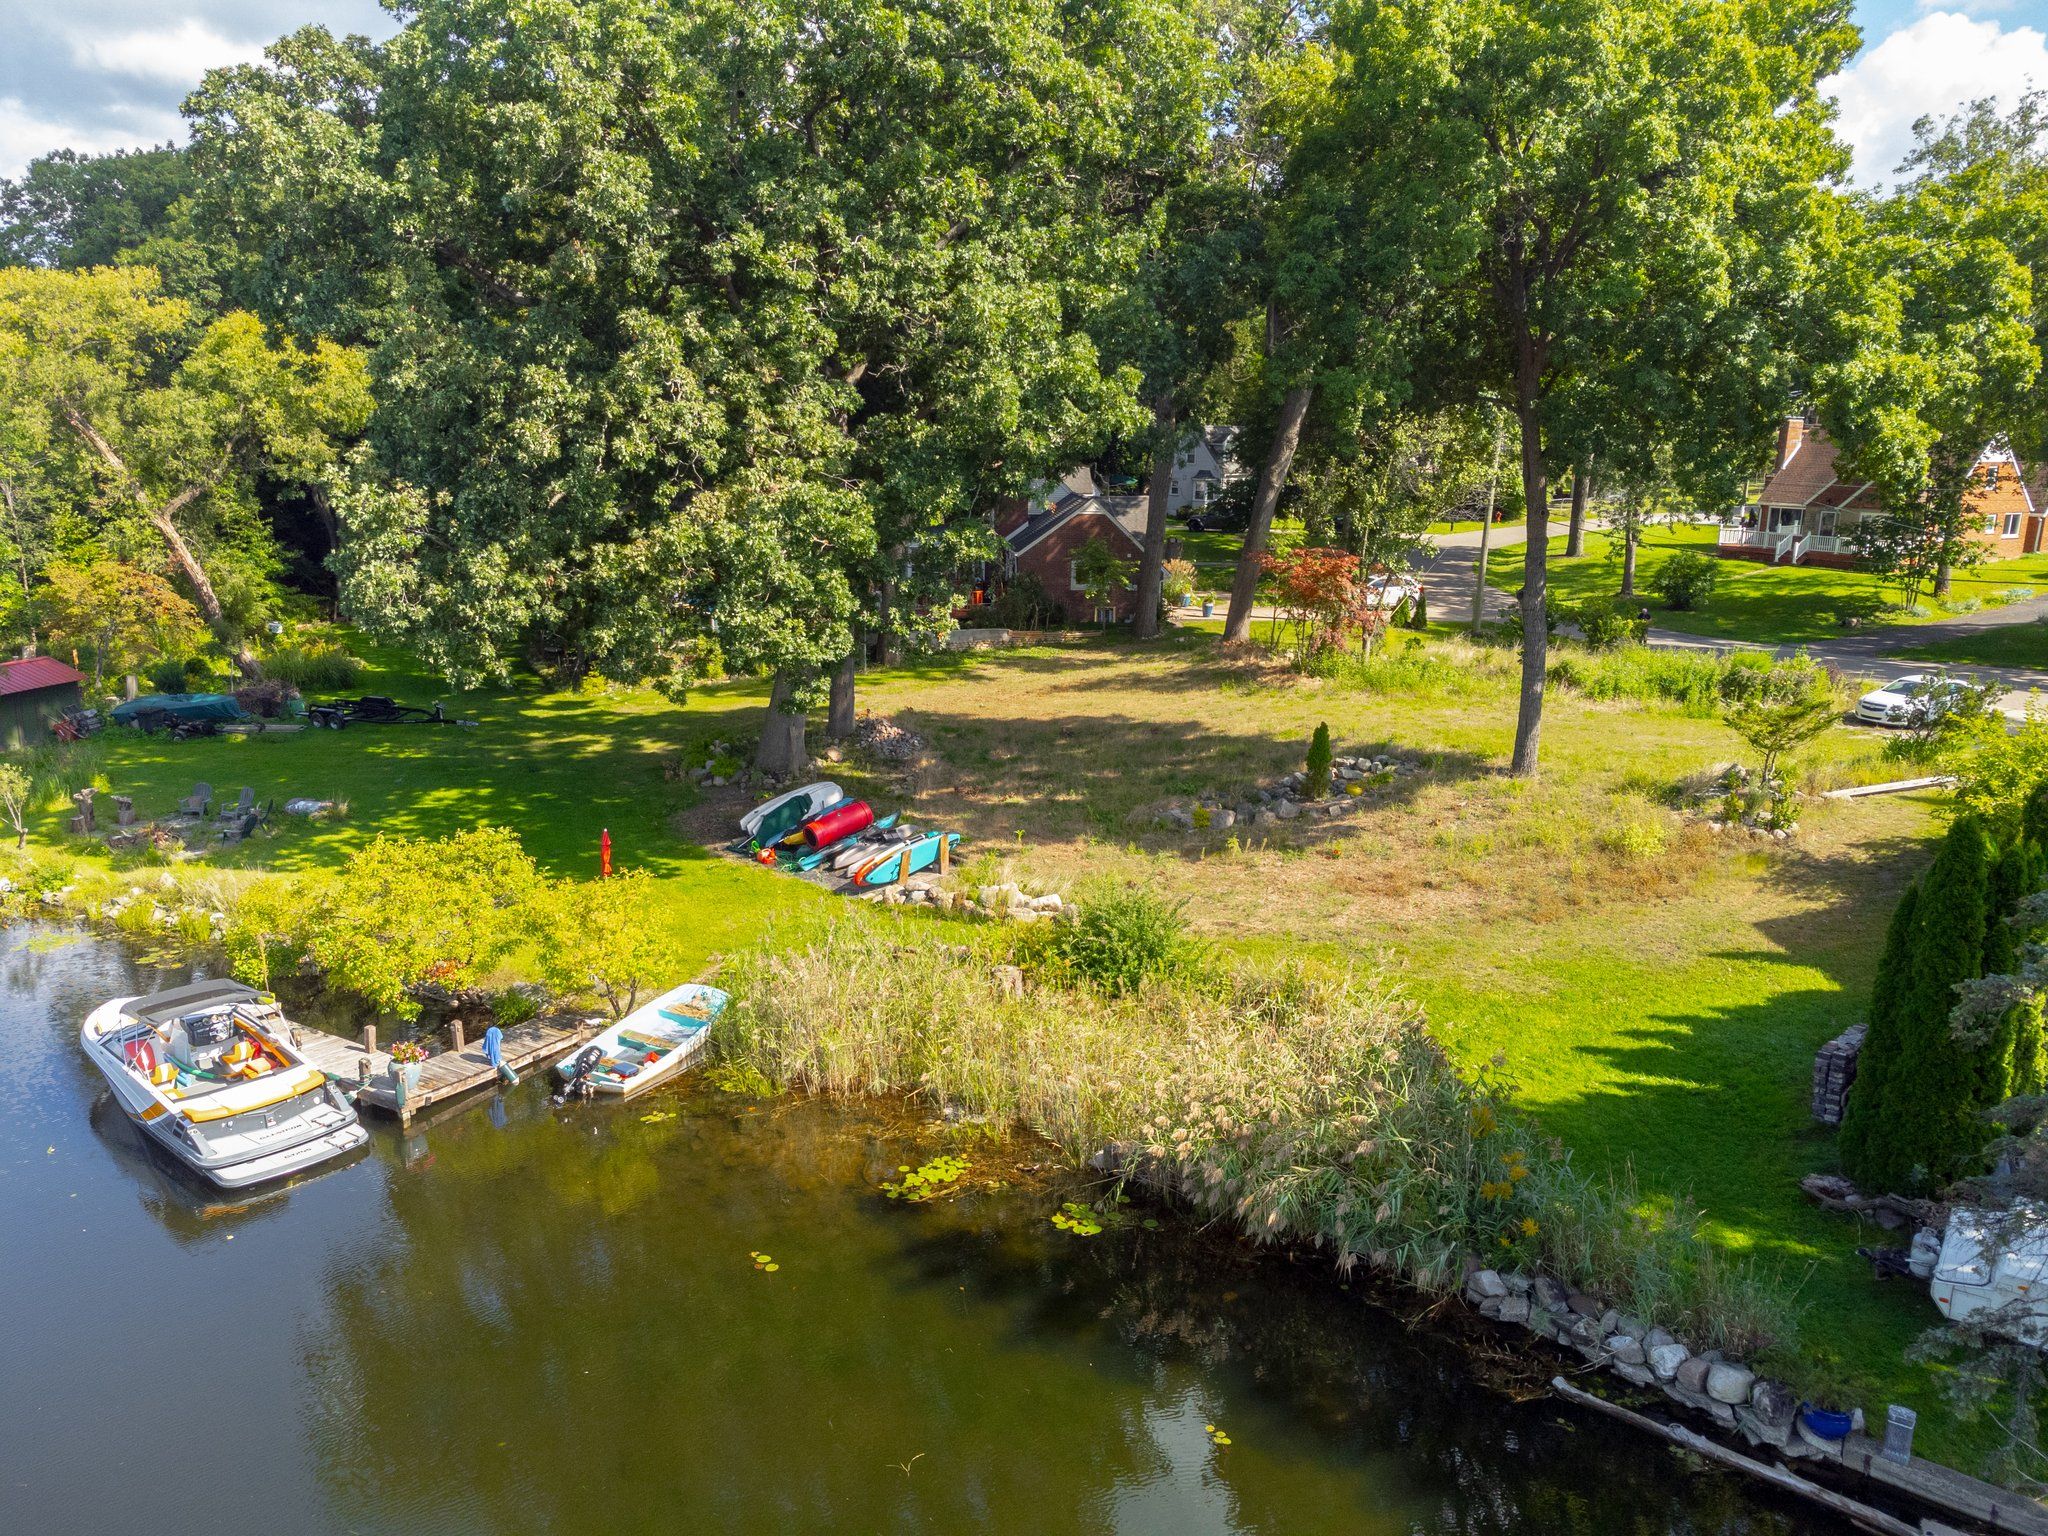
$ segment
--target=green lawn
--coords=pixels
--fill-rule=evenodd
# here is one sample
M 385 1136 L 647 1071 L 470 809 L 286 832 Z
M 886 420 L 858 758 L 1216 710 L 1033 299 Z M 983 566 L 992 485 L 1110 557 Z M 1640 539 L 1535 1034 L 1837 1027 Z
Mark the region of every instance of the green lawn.
M 1659 627 L 1703 636 L 1764 644 L 1793 644 L 1838 638 L 1844 633 L 1835 616 L 1842 611 L 1865 612 L 1897 603 L 1900 594 L 1866 573 L 1810 566 L 1772 566 L 1747 560 L 1723 560 L 1714 595 L 1697 611 L 1679 612 L 1659 608 L 1653 595 L 1654 572 L 1682 549 L 1712 554 L 1717 533 L 1713 527 L 1685 526 L 1656 528 L 1645 537 L 1638 555 L 1637 589 Z M 1551 539 L 1548 569 L 1551 586 L 1567 603 L 1619 591 L 1620 562 L 1612 539 L 1593 530 L 1586 535 L 1586 554 L 1576 559 L 1565 558 L 1563 537 Z M 1985 603 L 2010 589 L 2027 586 L 2048 595 L 2048 552 L 1966 569 L 1955 574 L 1952 599 Z M 1487 575 L 1491 584 L 1511 593 L 1523 583 L 1524 548 L 1517 544 L 1492 553 Z M 1919 616 L 1887 611 L 1878 623 L 1926 623 L 1952 616 L 1932 610 Z
M 1902 657 L 1961 665 L 2048 668 L 2048 618 L 2019 624 L 1988 626 L 1971 633 L 1909 646 L 1896 653 Z
M 600 834 L 610 830 L 616 867 L 643 867 L 659 877 L 667 900 L 648 919 L 673 937 L 680 972 L 694 972 L 711 954 L 751 940 L 771 914 L 818 898 L 814 888 L 706 852 L 702 845 L 743 808 L 736 801 L 724 817 L 700 807 L 694 786 L 665 777 L 664 760 L 717 738 L 750 743 L 760 718 L 764 690 L 752 683 L 713 685 L 679 706 L 645 690 L 597 689 L 571 693 L 531 685 L 457 693 L 427 677 L 394 652 L 367 648 L 371 666 L 354 691 L 387 694 L 415 704 L 445 698 L 449 714 L 477 721 L 475 729 L 440 726 L 362 726 L 177 742 L 112 728 L 99 738 L 108 793 L 131 795 L 142 819 L 168 813 L 201 780 L 228 802 L 247 784 L 262 804 L 301 796 L 346 801 L 346 816 L 311 823 L 279 813 L 266 833 L 209 857 L 215 867 L 287 871 L 332 866 L 374 835 L 438 836 L 484 823 L 510 826 L 548 873 L 585 878 L 596 874 Z M 36 829 L 46 836 L 59 832 L 63 812 L 45 806 Z M 698 837 L 681 836 L 686 820 L 702 824 Z
M 1178 524 L 1170 535 L 1181 545 L 1181 556 L 1196 563 L 1202 581 L 1228 587 L 1228 573 L 1234 569 L 1242 548 L 1243 534 L 1214 530 L 1192 533 Z M 1279 518 L 1272 529 L 1269 548 L 1279 553 L 1300 544 L 1303 534 L 1302 525 L 1296 521 Z
M 1218 659 L 1209 636 L 1181 631 L 1154 648 L 1103 638 L 1025 651 L 930 659 L 864 680 L 862 704 L 912 723 L 939 751 L 942 766 L 907 789 L 834 768 L 849 790 L 967 834 L 976 878 L 1018 874 L 1071 893 L 1093 878 L 1133 878 L 1185 899 L 1204 933 L 1238 951 L 1390 965 L 1459 1059 L 1475 1064 L 1503 1051 L 1530 1110 L 1593 1167 L 1633 1170 L 1654 1200 L 1697 1199 L 1715 1242 L 1786 1277 L 1807 1309 L 1805 1338 L 1836 1350 L 1862 1381 L 1867 1405 L 1906 1401 L 1921 1410 L 1923 1448 L 1974 1461 L 1980 1439 L 1947 1420 L 1926 1370 L 1901 1364 L 1899 1349 L 1934 1318 L 1921 1287 L 1876 1284 L 1852 1249 L 1877 1235 L 1808 1206 L 1796 1179 L 1832 1159 L 1832 1138 L 1810 1127 L 1804 1106 L 1814 1048 L 1863 1013 L 1876 950 L 1900 885 L 1923 864 L 1933 826 L 1924 802 L 1865 800 L 1817 814 L 1792 853 L 1688 842 L 1656 797 L 1660 786 L 1735 751 L 1719 721 L 1664 706 L 1553 696 L 1546 719 L 1544 778 L 1530 785 L 1501 776 L 1515 715 L 1512 655 L 1451 647 L 1438 669 L 1399 687 L 1348 688 Z M 744 806 L 734 791 L 708 801 L 662 771 L 665 758 L 718 737 L 746 741 L 758 725 L 764 690 L 757 682 L 718 683 L 681 706 L 637 690 L 552 691 L 533 684 L 448 695 L 385 652 L 360 687 L 422 703 L 441 695 L 477 728 L 389 727 L 178 743 L 111 733 L 102 740 L 106 781 L 147 816 L 164 812 L 200 778 L 228 796 L 246 782 L 265 800 L 299 794 L 347 799 L 347 818 L 316 826 L 287 821 L 214 862 L 286 870 L 329 866 L 377 831 L 432 835 L 487 821 L 511 826 L 552 873 L 588 876 L 607 826 L 620 863 L 654 870 L 663 896 L 646 918 L 670 938 L 681 973 L 759 937 L 776 918 L 832 901 L 804 883 L 704 852 Z M 1354 824 L 1205 850 L 1152 830 L 1144 808 L 1166 795 L 1268 778 L 1293 765 L 1318 720 L 1347 744 L 1383 743 L 1435 764 Z M 1650 820 L 1668 829 L 1670 853 L 1644 864 L 1616 856 L 1604 841 L 1611 827 Z M 1878 748 L 1863 734 L 1840 730 L 1809 750 L 1804 761 L 1852 773 Z

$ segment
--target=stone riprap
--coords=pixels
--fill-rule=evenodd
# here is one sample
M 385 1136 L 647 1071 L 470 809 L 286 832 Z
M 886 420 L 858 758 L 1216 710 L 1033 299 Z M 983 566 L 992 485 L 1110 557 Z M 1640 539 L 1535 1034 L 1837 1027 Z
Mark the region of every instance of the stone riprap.
M 1799 1401 L 1791 1389 L 1711 1350 L 1696 1354 L 1663 1327 L 1646 1327 L 1587 1293 L 1572 1291 L 1547 1274 L 1530 1276 L 1475 1267 L 1466 1275 L 1463 1298 L 1485 1318 L 1521 1328 L 1577 1352 L 1588 1362 L 1640 1387 L 1650 1388 L 1736 1432 L 1753 1444 L 1766 1444 L 1788 1456 L 1817 1456 L 1832 1449 L 1812 1441 L 1797 1425 Z

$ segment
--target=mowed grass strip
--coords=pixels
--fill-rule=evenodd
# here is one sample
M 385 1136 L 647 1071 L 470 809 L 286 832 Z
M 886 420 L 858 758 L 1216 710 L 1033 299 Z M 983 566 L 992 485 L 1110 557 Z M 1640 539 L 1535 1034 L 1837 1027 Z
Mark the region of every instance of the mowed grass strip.
M 1639 547 L 1636 586 L 1641 601 L 1651 607 L 1653 625 L 1676 632 L 1771 646 L 1839 639 L 1845 633 L 1836 616 L 1849 611 L 1866 615 L 1866 623 L 1923 624 L 1953 619 L 1953 613 L 1932 610 L 1920 616 L 1891 610 L 1868 618 L 1878 606 L 1890 610 L 1902 600 L 1902 592 L 1867 572 L 1812 566 L 1769 565 L 1752 560 L 1723 559 L 1714 594 L 1695 611 L 1672 611 L 1657 605 L 1654 574 L 1675 554 L 1686 551 L 1714 556 L 1717 534 L 1714 526 L 1682 525 L 1650 529 Z M 1597 529 L 1586 534 L 1584 556 L 1567 559 L 1563 537 L 1551 539 L 1547 571 L 1550 588 L 1567 604 L 1619 592 L 1620 562 L 1616 541 Z M 2048 597 L 2048 552 L 1961 569 L 1955 573 L 1950 602 L 1974 601 L 1987 606 L 2010 589 L 2030 587 Z M 1524 584 L 1525 548 L 1516 543 L 1489 555 L 1488 583 L 1509 593 Z M 2008 664 L 2048 665 L 2048 630 L 2031 630 L 2036 649 L 2031 662 L 2015 660 Z M 1965 641 L 1950 659 L 1996 665 L 1989 653 L 1979 654 Z

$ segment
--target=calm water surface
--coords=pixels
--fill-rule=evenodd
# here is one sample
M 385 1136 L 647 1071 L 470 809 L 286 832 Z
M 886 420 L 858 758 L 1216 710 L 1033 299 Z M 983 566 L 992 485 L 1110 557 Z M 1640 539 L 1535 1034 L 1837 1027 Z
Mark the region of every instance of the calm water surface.
M 1318 1272 L 1178 1230 L 1130 1225 L 1084 1241 L 1053 1230 L 1044 1189 L 1018 1187 L 912 1209 L 870 1192 L 911 1150 L 904 1127 L 856 1110 L 766 1105 L 690 1090 L 618 1107 L 551 1109 L 538 1083 L 401 1137 L 385 1125 L 357 1163 L 256 1199 L 221 1199 L 154 1158 L 77 1050 L 76 1024 L 92 1002 L 183 978 L 142 968 L 110 942 L 17 932 L 0 935 L 0 1459 L 0 1531 L 217 1536 L 269 1533 L 997 1532 L 1197 1536 L 1201 1533 L 1774 1533 L 1836 1530 L 1596 1420 L 1502 1398 L 1472 1379 L 1454 1350 L 1345 1295 Z

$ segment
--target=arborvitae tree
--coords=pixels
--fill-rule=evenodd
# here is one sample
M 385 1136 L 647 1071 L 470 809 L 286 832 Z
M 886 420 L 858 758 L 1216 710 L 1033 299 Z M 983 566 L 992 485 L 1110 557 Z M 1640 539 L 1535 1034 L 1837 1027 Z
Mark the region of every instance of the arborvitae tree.
M 1900 1001 L 1909 967 L 1913 924 L 1919 893 L 1918 882 L 1908 885 L 1893 913 L 1876 971 L 1865 1039 L 1858 1060 L 1857 1073 L 1846 1102 L 1837 1145 L 1843 1166 L 1860 1184 L 1873 1158 L 1871 1147 L 1880 1138 L 1883 1110 L 1890 1097 L 1891 1071 L 1900 1051 Z
M 1329 794 L 1333 756 L 1329 730 L 1326 723 L 1319 723 L 1312 737 L 1306 760 L 1306 794 L 1311 799 L 1320 799 Z
M 2025 945 L 2039 936 L 2036 929 L 2021 926 L 2012 921 L 2026 896 L 2048 887 L 2048 861 L 2040 845 L 2022 833 L 2003 850 L 1992 867 L 1988 896 L 1989 903 L 1980 973 L 1985 976 L 2008 974 L 2020 970 Z M 2041 998 L 2033 997 L 2015 1004 L 2001 1021 L 1985 1057 L 1985 1102 L 1993 1105 L 2015 1095 L 2040 1093 L 2047 1061 L 2042 1050 L 2043 1010 Z
M 1917 892 L 1905 928 L 1904 974 L 1900 976 L 1890 940 L 1872 1015 L 1842 1141 L 1844 1167 L 1859 1184 L 1872 1191 L 1911 1192 L 1936 1187 L 1969 1170 L 1987 1136 L 1977 1112 L 1986 1104 L 1982 1052 L 1957 1039 L 1949 1026 L 1958 983 L 1980 975 L 1989 907 L 1993 847 L 1980 822 L 1969 817 L 1954 824 Z M 1897 939 L 1900 925 L 1895 917 L 1891 938 Z

